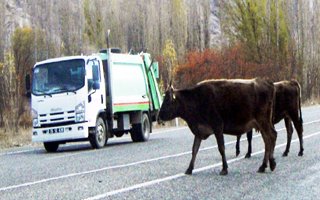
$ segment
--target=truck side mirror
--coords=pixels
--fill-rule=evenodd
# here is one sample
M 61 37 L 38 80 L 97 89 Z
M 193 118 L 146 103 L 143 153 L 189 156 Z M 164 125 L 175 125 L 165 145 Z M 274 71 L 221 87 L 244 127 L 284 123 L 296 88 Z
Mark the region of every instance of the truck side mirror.
M 31 96 L 31 81 L 30 76 L 28 73 L 25 77 L 25 85 L 26 91 L 26 95 L 29 99 Z
M 93 90 L 97 90 L 100 89 L 100 83 L 96 81 L 93 83 Z

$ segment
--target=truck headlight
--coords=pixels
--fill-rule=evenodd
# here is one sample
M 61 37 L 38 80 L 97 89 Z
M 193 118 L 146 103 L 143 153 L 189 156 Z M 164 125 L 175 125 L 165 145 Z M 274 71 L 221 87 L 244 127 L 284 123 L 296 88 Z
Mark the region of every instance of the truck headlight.
M 32 109 L 31 111 L 32 119 L 33 127 L 40 127 L 38 116 L 38 112 L 36 110 Z
M 77 122 L 81 122 L 85 121 L 85 103 L 83 102 L 79 103 L 75 108 L 75 121 Z

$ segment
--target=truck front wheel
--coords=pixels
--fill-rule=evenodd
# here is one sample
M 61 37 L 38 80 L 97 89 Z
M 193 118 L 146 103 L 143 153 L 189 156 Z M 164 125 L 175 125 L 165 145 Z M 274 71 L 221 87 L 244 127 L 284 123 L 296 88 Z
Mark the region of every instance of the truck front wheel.
M 50 153 L 51 152 L 56 152 L 59 146 L 59 143 L 55 142 L 44 142 L 44 146 L 46 150 L 46 151 Z
M 150 136 L 151 126 L 150 121 L 148 115 L 144 113 L 142 116 L 142 118 L 141 123 L 137 124 L 133 124 L 130 133 L 131 137 L 133 142 L 143 142 L 148 140 Z
M 106 133 L 106 126 L 102 118 L 99 117 L 96 122 L 96 125 L 94 133 L 89 135 L 89 139 L 90 143 L 93 148 L 97 148 L 98 149 L 104 147 L 107 142 L 107 138 L 108 140 Z

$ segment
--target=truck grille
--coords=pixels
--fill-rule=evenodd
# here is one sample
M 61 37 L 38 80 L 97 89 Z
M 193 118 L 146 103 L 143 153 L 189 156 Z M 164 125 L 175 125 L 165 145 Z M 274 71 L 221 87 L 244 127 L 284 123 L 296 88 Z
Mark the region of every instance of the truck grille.
M 44 114 L 40 114 L 39 117 L 41 127 L 49 127 L 54 126 L 71 124 L 75 122 L 75 112 L 74 110 L 70 110 L 72 111 L 59 112 Z

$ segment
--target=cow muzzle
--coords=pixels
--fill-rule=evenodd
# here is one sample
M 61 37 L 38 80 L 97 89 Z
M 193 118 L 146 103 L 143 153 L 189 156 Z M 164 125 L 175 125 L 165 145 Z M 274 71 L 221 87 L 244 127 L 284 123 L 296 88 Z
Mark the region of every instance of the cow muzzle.
M 158 116 L 157 121 L 159 125 L 164 125 L 165 124 L 163 120 L 159 117 Z

